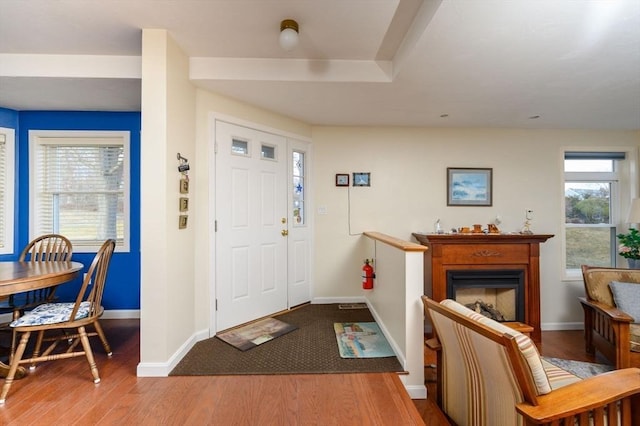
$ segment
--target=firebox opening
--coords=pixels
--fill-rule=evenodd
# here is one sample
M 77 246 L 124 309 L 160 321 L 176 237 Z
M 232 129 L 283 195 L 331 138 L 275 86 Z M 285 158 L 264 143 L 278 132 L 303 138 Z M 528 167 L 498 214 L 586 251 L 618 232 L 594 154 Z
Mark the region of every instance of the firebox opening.
M 517 321 L 524 322 L 524 270 L 498 270 L 494 271 L 476 270 L 465 270 L 463 271 L 447 271 L 447 297 L 455 300 L 473 310 L 497 321 Z

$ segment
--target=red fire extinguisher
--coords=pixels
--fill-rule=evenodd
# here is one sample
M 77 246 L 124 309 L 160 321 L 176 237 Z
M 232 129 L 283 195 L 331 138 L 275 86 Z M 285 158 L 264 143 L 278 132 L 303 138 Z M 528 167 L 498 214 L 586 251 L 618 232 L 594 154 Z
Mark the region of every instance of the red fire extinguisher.
M 365 263 L 362 269 L 363 273 L 362 278 L 362 285 L 363 289 L 368 290 L 373 289 L 373 284 L 375 276 L 374 269 L 369 263 L 369 259 L 365 259 Z

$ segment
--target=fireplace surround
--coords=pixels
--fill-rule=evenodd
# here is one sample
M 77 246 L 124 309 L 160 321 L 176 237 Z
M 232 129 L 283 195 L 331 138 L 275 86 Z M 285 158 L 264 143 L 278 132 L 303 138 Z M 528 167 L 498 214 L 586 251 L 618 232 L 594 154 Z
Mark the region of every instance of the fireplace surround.
M 430 248 L 425 252 L 424 275 L 424 292 L 437 302 L 451 296 L 447 292 L 447 273 L 458 271 L 476 271 L 490 274 L 499 271 L 511 271 L 515 273 L 522 273 L 523 315 L 515 320 L 532 326 L 531 338 L 537 343 L 541 342 L 540 315 L 540 274 L 539 270 L 540 244 L 554 236 L 547 234 L 426 234 L 414 233 L 413 235 L 419 243 Z

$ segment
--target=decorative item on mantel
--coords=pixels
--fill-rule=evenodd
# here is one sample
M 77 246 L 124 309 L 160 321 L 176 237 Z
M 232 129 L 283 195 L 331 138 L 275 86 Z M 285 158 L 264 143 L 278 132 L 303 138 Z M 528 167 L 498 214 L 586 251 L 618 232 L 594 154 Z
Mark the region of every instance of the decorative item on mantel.
M 529 209 L 528 208 L 525 212 L 525 219 L 524 225 L 521 232 L 523 234 L 530 235 L 534 233 L 530 230 L 531 225 L 531 221 L 533 217 L 533 210 Z
M 500 231 L 497 225 L 495 224 L 488 224 L 488 227 L 487 232 L 490 234 L 500 234 Z
M 440 219 L 437 219 L 434 226 L 434 232 L 437 234 L 443 234 L 444 232 L 441 225 Z
M 451 234 L 474 234 L 476 235 L 481 234 L 485 235 L 486 234 L 502 234 L 498 227 L 494 224 L 488 224 L 487 228 L 483 228 L 481 224 L 473 224 L 472 227 L 466 226 L 451 229 Z M 441 234 L 445 232 L 436 232 L 436 234 Z

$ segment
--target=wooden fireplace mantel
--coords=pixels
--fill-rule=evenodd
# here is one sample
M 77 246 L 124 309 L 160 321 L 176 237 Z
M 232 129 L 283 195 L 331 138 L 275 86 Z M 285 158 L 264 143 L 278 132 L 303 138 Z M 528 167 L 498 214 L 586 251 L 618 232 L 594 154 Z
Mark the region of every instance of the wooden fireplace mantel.
M 539 250 L 539 245 L 555 235 L 548 234 L 427 234 L 413 233 L 414 238 L 421 244 L 429 247 L 429 251 L 425 253 L 425 288 L 431 288 L 431 297 L 438 302 L 447 298 L 447 271 L 472 269 L 481 270 L 511 269 L 524 271 L 525 292 L 525 322 L 532 327 L 531 337 L 537 343 L 541 342 Z

